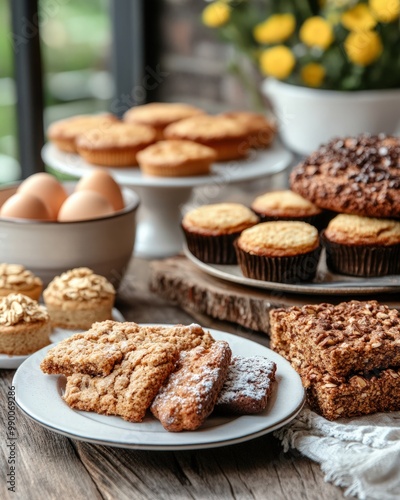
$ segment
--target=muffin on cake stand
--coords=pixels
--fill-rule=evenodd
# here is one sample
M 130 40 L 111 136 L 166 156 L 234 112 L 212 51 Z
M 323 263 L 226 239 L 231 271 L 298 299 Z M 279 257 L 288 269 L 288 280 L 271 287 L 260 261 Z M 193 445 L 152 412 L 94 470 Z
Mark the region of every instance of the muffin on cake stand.
M 194 188 L 207 186 L 211 190 L 221 189 L 228 184 L 240 184 L 268 177 L 283 171 L 290 163 L 293 155 L 278 142 L 277 140 L 268 150 L 251 152 L 247 159 L 213 163 L 209 175 L 186 177 L 152 177 L 143 175 L 138 167 L 108 168 L 109 172 L 119 184 L 134 188 L 141 198 L 141 204 L 138 215 L 138 222 L 135 249 L 135 255 L 146 258 L 159 258 L 179 253 L 182 249 L 183 237 L 179 223 L 183 216 L 182 209 L 183 205 L 188 202 Z M 47 142 L 42 151 L 42 158 L 47 165 L 60 172 L 78 177 L 83 177 L 99 166 L 89 164 L 78 155 L 62 152 L 53 144 Z

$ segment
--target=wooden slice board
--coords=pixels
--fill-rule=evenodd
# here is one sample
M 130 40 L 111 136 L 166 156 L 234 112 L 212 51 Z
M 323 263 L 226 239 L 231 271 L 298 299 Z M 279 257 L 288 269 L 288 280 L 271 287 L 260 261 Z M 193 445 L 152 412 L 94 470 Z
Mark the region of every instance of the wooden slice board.
M 149 285 L 151 290 L 161 297 L 179 306 L 188 313 L 196 317 L 200 314 L 216 319 L 230 322 L 257 331 L 269 334 L 269 310 L 280 307 L 299 306 L 324 302 L 337 303 L 354 299 L 361 300 L 377 300 L 391 307 L 400 308 L 400 303 L 394 300 L 393 295 L 349 296 L 326 296 L 290 294 L 247 287 L 227 282 L 209 275 L 200 270 L 184 256 L 178 256 L 159 261 L 153 261 L 150 266 L 151 271 Z

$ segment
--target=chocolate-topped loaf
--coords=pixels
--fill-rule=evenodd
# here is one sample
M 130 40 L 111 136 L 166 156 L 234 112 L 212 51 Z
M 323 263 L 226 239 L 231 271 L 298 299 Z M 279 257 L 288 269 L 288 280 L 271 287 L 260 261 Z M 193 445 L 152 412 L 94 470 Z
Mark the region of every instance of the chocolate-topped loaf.
M 400 218 L 400 138 L 381 134 L 374 136 L 365 134 L 357 137 L 343 138 L 335 138 L 327 144 L 322 146 L 293 169 L 290 179 L 291 189 L 320 207 L 337 212 L 341 212 L 373 217 Z

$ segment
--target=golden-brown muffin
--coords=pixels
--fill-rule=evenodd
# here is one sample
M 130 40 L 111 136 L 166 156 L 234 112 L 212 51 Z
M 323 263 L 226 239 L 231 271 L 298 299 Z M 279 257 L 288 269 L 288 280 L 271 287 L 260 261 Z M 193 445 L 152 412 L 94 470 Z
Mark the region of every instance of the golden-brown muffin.
M 162 140 L 164 137 L 163 130 L 169 125 L 177 121 L 201 114 L 204 114 L 204 111 L 194 106 L 183 103 L 167 103 L 156 102 L 133 107 L 126 112 L 123 117 L 123 120 L 129 123 L 134 123 L 147 125 L 152 127 L 157 131 L 157 140 Z
M 194 141 L 213 148 L 216 152 L 218 161 L 225 161 L 243 158 L 247 156 L 250 146 L 248 138 L 248 131 L 245 125 L 236 120 L 221 116 L 200 115 L 177 122 L 170 125 L 165 129 L 164 134 L 167 139 L 181 139 Z
M 55 144 L 60 150 L 72 153 L 76 153 L 76 140 L 77 136 L 91 129 L 96 129 L 102 131 L 107 130 L 110 124 L 119 121 L 114 115 L 107 113 L 92 115 L 79 115 L 53 122 L 48 128 L 47 133 L 49 140 Z
M 221 203 L 202 206 L 188 212 L 183 218 L 182 225 L 188 247 L 191 252 L 199 259 L 204 262 L 223 264 L 232 264 L 236 263 L 236 257 L 233 245 L 234 240 L 240 235 L 241 231 L 258 223 L 258 217 L 249 209 L 243 205 L 235 203 Z
M 90 269 L 86 268 L 77 268 L 66 272 L 54 278 L 42 294 L 53 325 L 63 328 L 70 329 L 80 329 L 85 330 L 89 329 L 94 322 L 104 321 L 112 318 L 112 310 L 115 299 L 115 290 L 111 283 L 104 277 L 96 274 Z
M 149 126 L 124 123 L 116 123 L 111 125 L 104 131 L 94 129 L 78 136 L 76 143 L 78 154 L 82 156 L 87 162 L 101 166 L 122 167 L 138 165 L 136 156 L 138 152 L 155 142 L 156 138 L 156 133 L 154 129 Z
M 40 306 L 38 302 L 22 294 L 10 294 L 0 299 L 0 353 L 11 355 L 24 355 L 33 353 L 50 343 L 49 337 L 51 332 L 51 325 L 49 316 L 44 306 Z
M 249 135 L 248 138 L 251 148 L 258 148 L 262 149 L 270 146 L 274 139 L 276 134 L 276 125 L 273 121 L 266 118 L 264 114 L 246 111 L 238 111 L 234 112 L 228 112 L 220 115 L 233 119 L 246 126 Z
M 216 152 L 211 148 L 191 141 L 177 140 L 164 140 L 152 145 L 138 153 L 137 158 L 141 170 L 145 175 L 172 177 L 203 175 L 209 173 L 211 163 L 216 160 Z
M 34 300 L 39 300 L 43 286 L 42 280 L 24 267 L 24 266 L 17 264 L 0 264 L 0 297 L 6 296 L 12 293 L 18 294 L 19 293 L 29 297 Z
M 304 222 L 288 221 L 274 221 L 259 224 L 242 232 L 236 243 L 236 249 L 238 261 L 244 275 L 249 278 L 286 283 L 303 281 L 311 279 L 315 276 L 320 253 L 320 246 L 317 228 Z
M 261 221 L 286 220 L 302 221 L 319 227 L 323 225 L 324 220 L 323 211 L 312 203 L 296 193 L 289 190 L 280 190 L 266 193 L 255 198 L 251 205 L 252 210 L 260 217 Z
M 400 272 L 400 222 L 395 220 L 371 218 L 347 214 L 340 214 L 331 220 L 323 234 L 322 239 L 327 252 L 327 263 L 329 268 L 338 273 L 360 276 L 380 276 L 390 274 L 396 274 Z

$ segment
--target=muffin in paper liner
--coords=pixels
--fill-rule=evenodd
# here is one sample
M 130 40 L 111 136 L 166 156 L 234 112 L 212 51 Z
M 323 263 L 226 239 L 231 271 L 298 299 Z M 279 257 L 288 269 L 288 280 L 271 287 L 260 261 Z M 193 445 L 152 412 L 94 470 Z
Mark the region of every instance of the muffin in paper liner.
M 290 256 L 269 256 L 253 254 L 240 249 L 236 241 L 234 245 L 236 252 L 238 263 L 244 276 L 250 278 L 264 281 L 268 281 L 284 283 L 295 283 L 309 281 L 315 277 L 321 251 L 320 246 L 309 252 Z
M 203 262 L 207 263 L 218 264 L 233 265 L 237 263 L 237 259 L 234 247 L 234 242 L 240 234 L 239 232 L 217 235 L 204 235 L 188 231 L 182 226 L 189 251 L 197 258 Z
M 270 216 L 268 216 L 254 209 L 252 209 L 259 218 L 260 222 L 281 221 L 299 221 L 307 223 L 315 226 L 318 230 L 322 230 L 326 226 L 328 222 L 325 212 L 322 212 L 319 214 L 311 216 L 297 217 Z
M 321 240 L 326 250 L 326 259 L 328 268 L 335 273 L 361 277 L 374 277 L 400 273 L 400 244 L 396 244 L 387 246 L 379 245 L 348 245 L 331 241 L 321 232 Z

